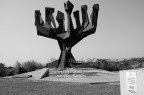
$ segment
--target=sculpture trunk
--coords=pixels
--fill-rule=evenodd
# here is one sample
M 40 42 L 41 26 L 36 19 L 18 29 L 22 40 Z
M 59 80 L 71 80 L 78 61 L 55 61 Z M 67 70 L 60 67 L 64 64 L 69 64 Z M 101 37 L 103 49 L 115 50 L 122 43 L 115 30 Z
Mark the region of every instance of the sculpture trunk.
M 66 67 L 65 65 L 66 61 L 66 57 L 67 53 L 66 49 L 64 50 L 62 50 L 60 56 L 57 68 L 60 69 L 62 69 Z
M 73 56 L 71 52 L 71 49 L 70 48 L 66 48 L 64 47 L 61 51 L 60 57 L 59 60 L 57 67 L 58 70 L 62 70 L 67 67 L 69 68 L 73 66 L 72 64 L 76 62 L 74 57 Z

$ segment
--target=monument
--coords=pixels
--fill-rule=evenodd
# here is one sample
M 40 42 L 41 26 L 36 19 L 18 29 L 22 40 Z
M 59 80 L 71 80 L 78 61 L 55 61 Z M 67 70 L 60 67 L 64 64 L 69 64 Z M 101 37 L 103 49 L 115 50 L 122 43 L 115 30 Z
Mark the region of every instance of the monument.
M 103 70 L 93 68 L 92 69 L 90 64 L 83 64 L 79 66 L 85 65 L 81 68 L 82 67 L 74 68 L 70 68 L 73 67 L 78 67 L 74 65 L 76 65 L 76 61 L 71 52 L 72 47 L 74 46 L 80 41 L 87 36 L 96 32 L 98 15 L 99 10 L 99 6 L 98 4 L 94 4 L 92 8 L 93 9 L 91 15 L 90 14 L 91 21 L 89 21 L 88 13 L 87 12 L 88 8 L 86 4 L 81 6 L 82 18 L 82 25 L 80 22 L 79 12 L 78 10 L 74 12 L 73 13 L 76 23 L 76 28 L 74 29 L 71 17 L 72 12 L 74 5 L 69 1 L 67 1 L 64 5 L 67 17 L 67 31 L 65 31 L 65 18 L 64 14 L 60 11 L 57 12 L 57 14 L 56 19 L 58 23 L 58 27 L 57 28 L 56 23 L 53 14 L 56 10 L 54 8 L 46 7 L 45 10 L 45 23 L 43 20 L 41 16 L 40 10 L 36 10 L 35 13 L 35 24 L 37 31 L 38 35 L 57 40 L 58 43 L 60 48 L 61 52 L 57 65 L 57 69 L 53 68 L 45 68 L 27 73 L 14 76 L 11 77 L 14 78 L 26 78 L 34 80 L 42 80 L 51 81 L 68 82 L 87 83 L 93 84 L 98 83 L 102 83 L 115 82 L 119 81 L 119 74 L 116 73 Z
M 144 79 L 144 70 L 142 69 L 137 69 L 135 70 L 126 70 L 120 71 L 120 81 L 121 95 L 144 95 L 144 81 L 143 83 Z
M 93 8 L 93 10 L 90 17 L 91 19 L 91 23 L 89 20 L 87 10 L 88 10 L 87 5 L 83 5 L 81 6 L 82 18 L 82 25 L 80 22 L 79 11 L 77 10 L 74 12 L 73 13 L 76 23 L 76 28 L 74 29 L 72 21 L 71 16 L 74 6 L 70 1 L 66 1 L 68 2 L 64 3 L 64 7 L 66 12 L 67 18 L 67 31 L 65 31 L 65 17 L 63 12 L 59 11 L 57 13 L 56 19 L 58 23 L 59 26 L 57 28 L 56 23 L 53 14 L 55 11 L 55 9 L 54 8 L 46 7 L 45 10 L 45 23 L 43 20 L 41 16 L 40 10 L 35 10 L 35 25 L 37 30 L 37 34 L 41 36 L 42 36 L 57 40 L 60 48 L 61 52 L 57 66 L 58 71 L 59 70 L 62 70 L 67 67 L 73 67 L 76 62 L 75 58 L 74 58 L 72 53 L 71 52 L 72 47 L 74 46 L 80 41 L 84 38 L 91 34 L 95 33 L 97 26 L 98 13 L 99 9 L 99 4 L 94 4 L 92 8 Z

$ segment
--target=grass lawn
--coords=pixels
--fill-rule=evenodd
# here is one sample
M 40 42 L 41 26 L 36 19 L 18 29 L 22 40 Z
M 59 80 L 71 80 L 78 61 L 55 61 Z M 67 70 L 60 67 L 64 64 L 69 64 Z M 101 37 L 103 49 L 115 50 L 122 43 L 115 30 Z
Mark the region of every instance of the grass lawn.
M 12 79 L 0 78 L 0 95 L 120 95 L 120 87 L 119 83 L 109 84 L 105 83 L 101 84 L 89 84 L 71 83 L 54 82 L 44 81 L 36 81 L 25 79 Z

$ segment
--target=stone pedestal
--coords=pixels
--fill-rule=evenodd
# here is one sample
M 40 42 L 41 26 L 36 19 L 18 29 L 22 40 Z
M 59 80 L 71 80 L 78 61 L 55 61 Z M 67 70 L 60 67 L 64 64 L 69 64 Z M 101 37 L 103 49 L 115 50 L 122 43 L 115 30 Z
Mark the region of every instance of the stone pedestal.
M 41 79 L 42 80 L 51 81 L 66 82 L 81 83 L 87 83 L 91 84 L 100 83 L 115 83 L 119 82 L 119 73 L 106 71 L 104 70 L 97 69 L 91 68 L 67 68 L 64 70 L 60 71 L 54 68 L 50 68 L 48 73 L 48 77 Z
M 136 70 L 126 70 L 120 71 L 120 81 L 121 95 L 144 95 L 144 69 L 138 69 Z

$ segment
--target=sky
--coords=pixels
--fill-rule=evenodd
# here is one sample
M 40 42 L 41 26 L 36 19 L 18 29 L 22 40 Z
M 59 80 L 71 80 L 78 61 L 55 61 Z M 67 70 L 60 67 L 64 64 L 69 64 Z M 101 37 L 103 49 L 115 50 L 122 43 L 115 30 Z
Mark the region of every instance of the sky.
M 92 9 L 93 4 L 99 4 L 100 8 L 99 7 L 98 23 L 96 33 L 85 38 L 72 48 L 72 52 L 76 60 L 86 60 L 89 58 L 99 58 L 118 59 L 125 58 L 140 57 L 144 57 L 144 42 L 143 44 L 144 38 L 144 0 L 69 0 L 75 5 L 73 11 L 78 10 L 80 11 L 80 19 L 81 17 L 81 5 L 88 5 L 88 15 L 90 16 Z M 17 62 L 15 61 L 24 62 L 29 60 L 33 60 L 46 64 L 50 58 L 54 58 L 58 59 L 60 55 L 60 50 L 57 41 L 55 40 L 40 36 L 37 35 L 36 28 L 34 24 L 35 19 L 34 18 L 34 10 L 40 10 L 42 14 L 43 19 L 45 19 L 45 7 L 52 7 L 56 9 L 54 15 L 55 17 L 58 10 L 64 12 L 64 3 L 68 0 L 0 0 L 0 63 L 5 63 L 6 66 L 12 66 Z M 72 14 L 72 19 L 75 28 L 75 22 Z M 65 17 L 66 19 L 66 14 Z

